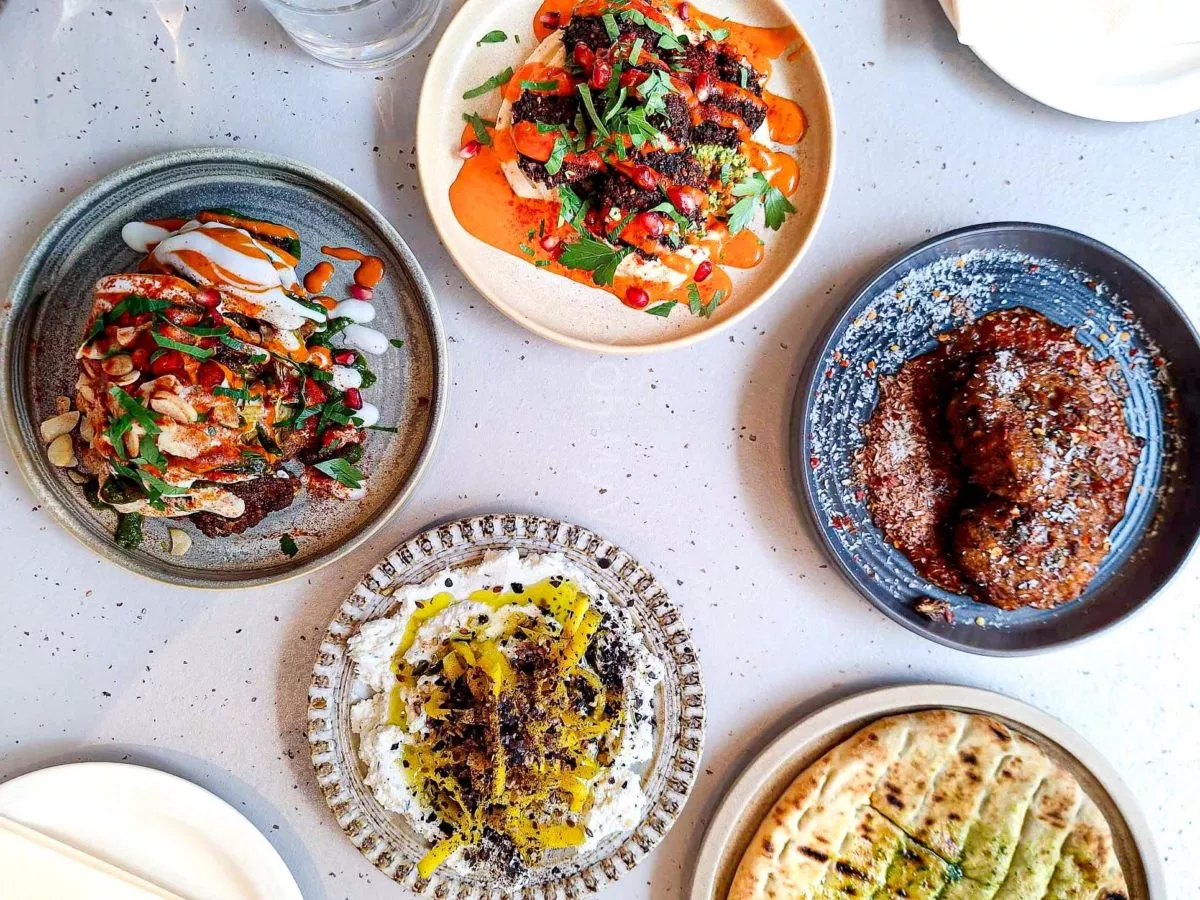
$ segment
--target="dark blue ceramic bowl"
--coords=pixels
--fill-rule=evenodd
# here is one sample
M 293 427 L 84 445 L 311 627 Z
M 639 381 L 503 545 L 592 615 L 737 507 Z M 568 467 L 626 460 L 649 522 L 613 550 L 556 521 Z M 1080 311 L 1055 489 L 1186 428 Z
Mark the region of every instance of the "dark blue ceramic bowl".
M 960 229 L 923 243 L 879 272 L 856 294 L 815 347 L 799 387 L 793 417 L 792 457 L 797 487 L 830 556 L 860 592 L 893 620 L 940 643 L 981 654 L 1012 655 L 1041 651 L 1088 637 L 1126 618 L 1158 592 L 1184 563 L 1200 531 L 1193 494 L 1198 472 L 1194 447 L 1200 447 L 1200 381 L 1186 375 L 1200 370 L 1200 340 L 1190 322 L 1165 289 L 1135 263 L 1109 247 L 1077 233 L 1041 224 L 1000 223 Z M 1003 611 L 939 589 L 918 576 L 906 558 L 887 543 L 872 522 L 854 465 L 863 426 L 876 405 L 878 379 L 936 346 L 936 335 L 988 312 L 1015 306 L 1027 306 L 1064 325 L 1076 327 L 1079 340 L 1117 361 L 1128 427 L 1144 444 L 1125 516 L 1111 535 L 1112 548 L 1083 598 L 1055 609 Z M 932 621 L 914 610 L 913 602 L 925 596 L 949 601 L 955 613 L 953 622 Z

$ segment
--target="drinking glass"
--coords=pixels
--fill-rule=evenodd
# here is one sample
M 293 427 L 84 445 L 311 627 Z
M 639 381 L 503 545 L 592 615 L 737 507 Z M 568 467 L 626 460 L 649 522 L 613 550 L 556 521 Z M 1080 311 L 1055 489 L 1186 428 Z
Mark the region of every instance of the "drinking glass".
M 375 68 L 389 65 L 417 46 L 431 31 L 444 0 L 302 0 L 261 0 L 267 9 L 300 47 L 321 61 L 345 68 Z

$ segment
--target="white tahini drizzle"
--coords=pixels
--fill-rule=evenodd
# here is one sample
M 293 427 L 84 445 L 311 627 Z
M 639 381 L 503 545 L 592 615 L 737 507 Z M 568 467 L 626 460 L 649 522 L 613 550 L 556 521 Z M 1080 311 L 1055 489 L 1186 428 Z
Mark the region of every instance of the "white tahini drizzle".
M 381 355 L 389 348 L 388 338 L 382 333 L 372 328 L 357 324 L 351 324 L 333 338 L 339 347 L 355 349 L 375 355 Z
M 375 405 L 364 401 L 360 409 L 354 411 L 353 417 L 362 421 L 361 427 L 370 427 L 378 423 L 380 416 L 380 411 Z
M 370 302 L 354 299 L 345 299 L 336 304 L 329 314 L 331 319 L 347 318 L 356 323 L 367 323 L 373 321 L 376 315 L 375 307 Z
M 360 388 L 362 383 L 362 373 L 357 369 L 351 367 L 335 365 L 332 370 L 332 379 L 331 384 L 336 390 L 344 391 L 350 388 Z
M 255 255 L 241 252 L 222 243 L 213 235 L 221 231 L 238 231 L 249 237 L 247 232 L 220 223 L 191 221 L 176 232 L 160 240 L 151 253 L 154 259 L 168 269 L 176 271 L 201 284 L 220 287 L 262 308 L 257 317 L 283 331 L 298 329 L 306 319 L 324 323 L 325 313 L 296 302 L 284 291 L 296 283 L 294 271 L 287 267 L 277 269 L 275 263 L 281 259 L 278 253 L 257 240 L 250 239 L 259 253 Z M 211 271 L 199 271 L 186 260 L 191 253 L 202 255 L 212 266 Z M 211 276 L 219 272 L 219 280 Z
M 151 247 L 158 243 L 171 234 L 168 229 L 146 222 L 137 221 L 130 222 L 123 226 L 121 233 L 122 240 L 130 249 L 142 253 L 148 253 Z

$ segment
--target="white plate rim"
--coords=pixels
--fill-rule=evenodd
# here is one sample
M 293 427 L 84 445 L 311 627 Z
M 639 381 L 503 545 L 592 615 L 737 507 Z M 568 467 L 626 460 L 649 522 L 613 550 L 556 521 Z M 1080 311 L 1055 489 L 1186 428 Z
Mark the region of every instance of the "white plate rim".
M 434 150 L 436 127 L 434 108 L 439 90 L 445 93 L 444 80 L 429 75 L 448 67 L 447 58 L 464 47 L 458 31 L 465 31 L 476 14 L 499 3 L 530 3 L 534 0 L 468 0 L 454 16 L 440 38 L 430 59 L 419 97 L 415 132 L 419 178 L 428 211 L 442 244 L 478 293 L 508 318 L 543 338 L 570 348 L 615 355 L 637 355 L 662 352 L 686 347 L 715 336 L 742 319 L 770 299 L 794 272 L 810 247 L 823 221 L 831 198 L 837 158 L 837 127 L 832 93 L 827 74 L 805 30 L 785 0 L 769 0 L 775 9 L 797 30 L 801 42 L 810 51 L 829 122 L 827 154 L 829 163 L 811 225 L 790 261 L 754 300 L 730 315 L 713 322 L 706 328 L 680 337 L 636 343 L 614 344 L 574 337 L 544 325 L 513 307 L 491 291 L 482 272 L 485 267 L 473 265 L 456 248 L 452 230 L 453 213 L 441 205 L 442 198 L 426 173 L 434 170 L 432 164 L 421 164 Z
M 913 710 L 942 707 L 999 716 L 1022 725 L 1026 730 L 1058 746 L 1094 776 L 1117 808 L 1136 844 L 1150 900 L 1167 900 L 1165 876 L 1150 828 L 1133 795 L 1107 760 L 1079 734 L 1043 710 L 1004 694 L 963 685 L 916 683 L 888 686 L 855 693 L 823 707 L 790 726 L 761 750 L 734 780 L 717 807 L 702 839 L 687 894 L 688 900 L 726 900 L 714 894 L 721 874 L 721 862 L 737 827 L 770 779 L 811 745 L 852 724 L 864 726 L 877 718 Z M 1143 900 L 1131 891 L 1132 900 Z
M 198 784 L 163 770 L 139 764 L 104 761 L 84 761 L 41 768 L 0 782 L 0 814 L 4 814 L 4 798 L 17 787 L 26 788 L 32 784 L 39 789 L 46 790 L 40 783 L 47 782 L 51 791 L 61 775 L 73 776 L 81 772 L 106 781 L 127 781 L 148 789 L 146 793 L 165 805 L 172 803 L 200 808 L 221 820 L 219 831 L 215 830 L 208 835 L 210 840 L 249 848 L 261 861 L 257 874 L 269 879 L 280 893 L 271 895 L 281 900 L 304 900 L 300 889 L 277 850 L 257 827 L 231 804 Z M 23 822 L 38 831 L 37 825 Z M 179 806 L 171 806 L 173 813 Z M 70 845 L 70 838 L 63 840 Z

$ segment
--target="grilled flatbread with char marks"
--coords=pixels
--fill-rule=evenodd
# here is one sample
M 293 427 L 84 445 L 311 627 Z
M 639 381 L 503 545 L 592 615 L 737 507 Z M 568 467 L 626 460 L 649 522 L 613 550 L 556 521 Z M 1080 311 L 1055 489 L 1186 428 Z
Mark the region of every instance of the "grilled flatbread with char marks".
M 1124 900 L 1128 894 L 1107 821 L 1073 776 L 1032 742 L 988 717 L 943 710 L 932 710 L 881 719 L 860 731 L 800 774 L 771 810 L 744 854 L 727 900 L 1038 900 Z

